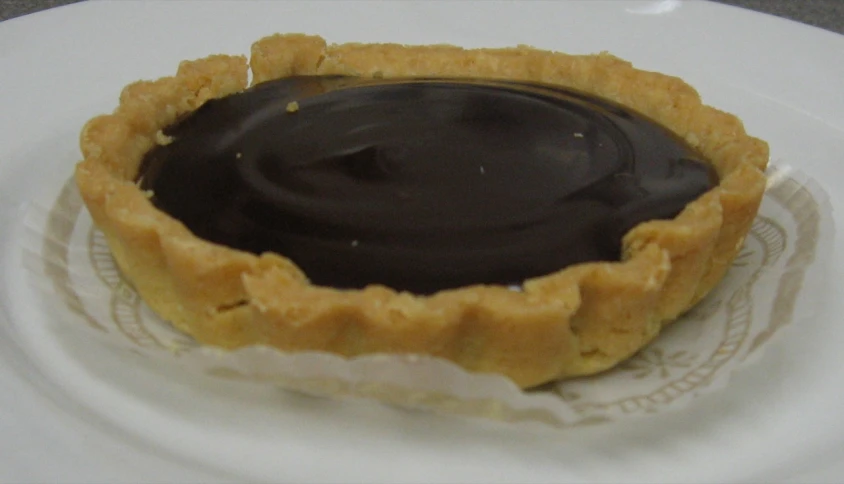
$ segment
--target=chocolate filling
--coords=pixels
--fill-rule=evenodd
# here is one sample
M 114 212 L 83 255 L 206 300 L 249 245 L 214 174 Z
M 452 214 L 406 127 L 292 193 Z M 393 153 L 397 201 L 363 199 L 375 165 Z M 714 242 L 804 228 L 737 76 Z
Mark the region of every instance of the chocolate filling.
M 701 155 L 666 129 L 624 107 L 581 92 L 553 86 L 490 80 L 407 79 L 396 80 L 301 76 L 263 83 L 243 92 L 210 102 L 163 131 L 174 140 L 147 153 L 139 173 L 142 189 L 153 190 L 153 204 L 182 222 L 200 238 L 254 253 L 272 251 L 293 260 L 315 284 L 356 289 L 373 283 L 422 294 L 473 284 L 519 284 L 527 278 L 549 274 L 575 263 L 619 259 L 622 235 L 641 222 L 674 217 L 690 202 L 717 184 L 717 177 Z

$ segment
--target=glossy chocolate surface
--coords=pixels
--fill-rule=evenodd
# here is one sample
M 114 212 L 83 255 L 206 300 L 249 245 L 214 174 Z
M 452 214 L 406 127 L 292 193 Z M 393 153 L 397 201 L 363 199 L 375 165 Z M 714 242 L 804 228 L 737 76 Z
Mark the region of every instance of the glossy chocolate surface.
M 200 238 L 255 253 L 272 251 L 292 259 L 315 284 L 354 289 L 373 283 L 423 294 L 478 283 L 517 284 L 527 278 L 545 275 L 579 262 L 619 259 L 622 235 L 642 221 L 672 217 L 718 182 L 713 172 L 700 155 L 662 127 L 621 106 L 579 92 L 555 87 L 502 81 L 460 80 L 369 80 L 335 77 L 296 77 L 264 83 L 236 95 L 211 101 L 164 131 L 175 140 L 148 153 L 141 168 L 142 188 L 153 190 L 155 206 L 179 219 Z

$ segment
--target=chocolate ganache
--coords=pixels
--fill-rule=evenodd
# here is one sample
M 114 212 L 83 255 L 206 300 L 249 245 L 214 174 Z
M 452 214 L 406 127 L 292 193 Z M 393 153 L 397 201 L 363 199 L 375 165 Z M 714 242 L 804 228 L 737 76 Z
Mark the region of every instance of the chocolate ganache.
M 527 278 L 549 274 L 575 263 L 619 259 L 622 236 L 640 222 L 674 217 L 690 202 L 717 184 L 717 176 L 702 156 L 662 126 L 621 105 L 561 87 L 507 81 L 436 79 L 366 79 L 338 76 L 300 76 L 263 83 L 238 94 L 211 101 L 163 131 L 173 140 L 148 152 L 139 173 L 142 188 L 153 192 L 153 204 L 182 222 L 200 238 L 254 253 L 272 251 L 293 260 L 315 284 L 351 289 L 377 283 L 421 294 L 473 284 L 519 284 Z

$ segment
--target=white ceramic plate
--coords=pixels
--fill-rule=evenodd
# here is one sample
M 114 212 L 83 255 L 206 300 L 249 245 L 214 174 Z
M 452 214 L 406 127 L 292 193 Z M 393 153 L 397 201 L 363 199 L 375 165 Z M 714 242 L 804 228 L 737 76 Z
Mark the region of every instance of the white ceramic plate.
M 135 362 L 53 323 L 26 280 L 21 259 L 22 215 L 35 195 L 68 177 L 78 156 L 76 142 L 79 129 L 90 116 L 113 109 L 121 87 L 134 80 L 172 74 L 178 61 L 214 53 L 247 53 L 250 42 L 277 30 L 321 33 L 331 41 L 449 42 L 470 47 L 527 44 L 579 54 L 608 50 L 641 67 L 679 75 L 698 88 L 706 102 L 742 116 L 750 133 L 771 141 L 773 158 L 796 166 L 822 183 L 831 197 L 836 225 L 842 226 L 844 196 L 835 189 L 844 179 L 844 36 L 770 17 L 705 2 L 591 0 L 535 3 L 353 2 L 88 2 L 0 23 L 0 252 L 3 270 L 0 298 L 0 482 L 174 482 L 261 481 L 284 482 L 433 482 L 688 481 L 707 482 L 784 480 L 841 482 L 844 478 L 844 328 L 837 315 L 844 313 L 844 298 L 830 296 L 819 317 L 792 328 L 767 350 L 762 361 L 740 372 L 725 391 L 700 398 L 682 412 L 615 424 L 562 431 L 429 415 L 362 402 L 331 402 L 248 384 L 197 377 L 138 358 Z M 844 261 L 838 252 L 831 257 L 829 295 L 838 296 Z

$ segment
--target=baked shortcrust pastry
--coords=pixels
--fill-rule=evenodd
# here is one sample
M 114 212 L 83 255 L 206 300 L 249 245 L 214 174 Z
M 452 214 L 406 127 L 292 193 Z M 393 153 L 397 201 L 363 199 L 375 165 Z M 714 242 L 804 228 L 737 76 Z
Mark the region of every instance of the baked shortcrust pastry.
M 253 45 L 250 58 L 220 55 L 182 63 L 175 76 L 127 85 L 114 113 L 89 120 L 81 133 L 82 160 L 75 178 L 96 225 L 103 231 L 122 272 L 157 313 L 204 344 L 233 348 L 262 343 L 285 351 L 325 351 L 347 356 L 377 353 L 429 355 L 448 359 L 471 371 L 504 374 L 522 387 L 604 371 L 634 354 L 720 282 L 743 243 L 764 193 L 767 144 L 747 135 L 739 119 L 703 104 L 695 90 L 678 78 L 637 69 L 610 54 L 576 56 L 525 47 L 469 50 L 447 45 L 326 44 L 323 38 L 296 34 L 266 37 Z

